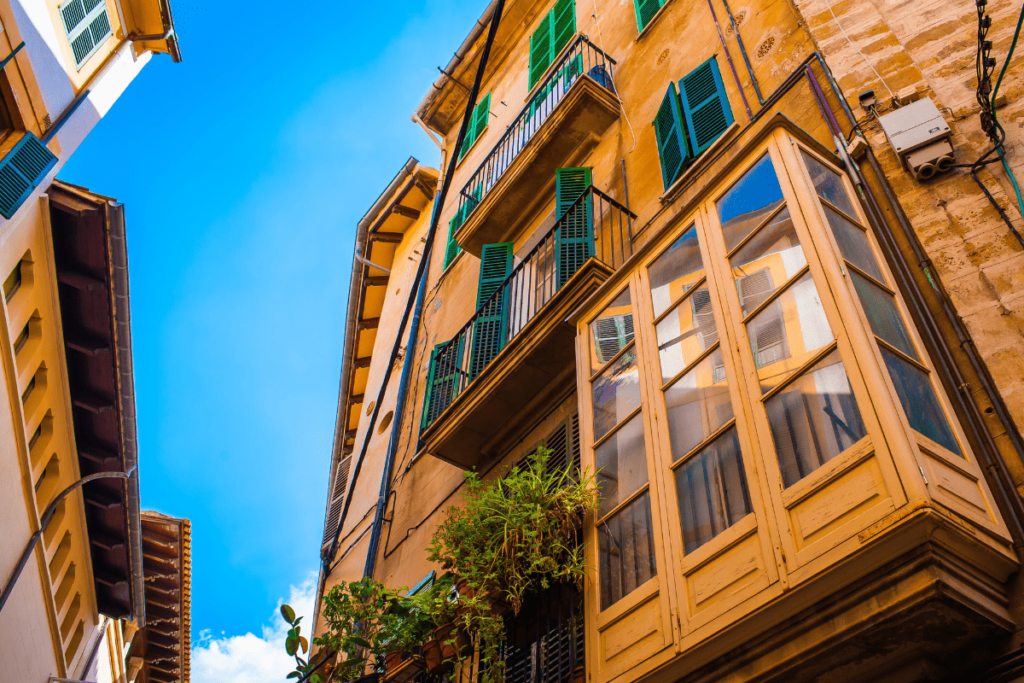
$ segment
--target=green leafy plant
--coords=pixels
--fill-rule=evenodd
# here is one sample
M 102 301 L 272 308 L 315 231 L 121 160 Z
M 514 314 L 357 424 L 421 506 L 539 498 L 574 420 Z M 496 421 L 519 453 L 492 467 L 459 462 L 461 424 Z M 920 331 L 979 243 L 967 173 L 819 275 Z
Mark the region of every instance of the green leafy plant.
M 283 604 L 279 610 L 284 620 L 291 626 L 286 636 L 285 646 L 287 653 L 295 658 L 296 669 L 286 676 L 290 679 L 301 679 L 310 674 L 314 666 L 306 660 L 298 653 L 307 654 L 309 646 L 308 639 L 301 635 L 300 623 L 303 617 L 296 617 L 294 610 L 288 604 Z M 324 683 L 325 679 L 318 673 L 314 673 L 307 679 L 307 683 Z
M 522 464 L 513 468 L 504 478 L 483 482 L 475 471 L 466 473 L 466 490 L 462 507 L 449 507 L 447 519 L 436 530 L 430 548 L 430 559 L 458 576 L 459 602 L 455 623 L 470 634 L 481 661 L 481 683 L 497 683 L 503 680 L 503 662 L 500 656 L 500 645 L 504 637 L 503 602 L 518 614 L 525 596 L 560 582 L 570 582 L 582 587 L 586 569 L 584 548 L 578 538 L 578 531 L 587 515 L 597 510 L 597 491 L 592 477 L 587 471 L 575 480 L 571 468 L 549 469 L 547 465 L 552 451 L 542 446 Z M 460 654 L 456 666 L 465 666 L 465 655 Z

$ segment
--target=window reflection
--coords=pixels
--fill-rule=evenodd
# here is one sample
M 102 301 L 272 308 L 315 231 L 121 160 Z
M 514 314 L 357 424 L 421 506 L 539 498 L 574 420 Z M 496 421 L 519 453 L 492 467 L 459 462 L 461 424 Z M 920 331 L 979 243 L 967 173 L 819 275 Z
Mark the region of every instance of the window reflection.
M 787 206 L 730 258 L 743 315 L 748 315 L 780 286 L 784 284 L 807 264 Z
M 825 213 L 843 257 L 869 275 L 884 283 L 884 277 L 871 248 L 865 231 L 828 207 L 824 207 Z
M 709 291 L 706 287 L 695 291 L 660 322 L 656 325 L 656 331 L 663 382 L 667 381 L 679 373 L 702 353 L 718 341 L 718 333 L 711 304 Z
M 783 195 L 770 157 L 765 154 L 716 204 L 726 244 L 727 250 L 731 250 L 783 203 Z
M 804 151 L 800 151 L 810 174 L 812 182 L 818 195 L 850 216 L 856 217 L 856 212 L 840 176 Z
M 732 427 L 678 468 L 675 473 L 679 511 L 684 542 L 684 551 L 689 554 L 730 527 L 752 511 L 736 429 Z
M 611 302 L 591 324 L 591 329 L 593 338 L 592 353 L 592 367 L 598 367 L 609 361 L 632 341 L 634 333 L 630 293 L 628 287 L 616 299 Z
M 894 296 L 852 270 L 850 275 L 874 334 L 916 360 L 918 356 L 897 308 Z
M 614 516 L 598 524 L 599 568 L 601 600 L 601 610 L 606 609 L 656 575 L 656 563 L 649 492 L 644 493 Z
M 606 514 L 648 482 L 642 416 L 638 414 L 596 449 L 595 456 L 597 471 L 596 477 L 600 493 L 599 516 Z
M 673 461 L 680 459 L 733 418 L 733 411 L 725 378 L 723 358 L 720 350 L 716 350 L 664 391 L 667 412 Z
M 837 351 L 833 351 L 779 393 L 768 400 L 765 405 L 784 483 L 787 488 L 814 471 L 864 437 L 867 433 L 845 371 Z
M 622 355 L 593 382 L 594 424 L 595 440 L 599 440 L 631 412 L 640 405 L 640 393 L 636 350 L 634 346 Z
M 695 227 L 691 225 L 674 243 L 649 266 L 652 302 L 655 318 L 666 310 L 704 276 L 704 269 L 698 243 Z
M 927 374 L 917 367 L 883 347 L 881 351 L 894 385 L 911 427 L 940 445 L 958 455 L 963 455 L 954 435 L 951 427 L 940 405 L 933 386 Z

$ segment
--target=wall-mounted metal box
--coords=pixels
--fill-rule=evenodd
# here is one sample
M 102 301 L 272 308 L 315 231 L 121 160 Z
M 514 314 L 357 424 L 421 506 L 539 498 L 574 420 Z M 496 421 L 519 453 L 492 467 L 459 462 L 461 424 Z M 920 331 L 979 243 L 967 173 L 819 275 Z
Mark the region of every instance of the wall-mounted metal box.
M 882 116 L 878 119 L 889 142 L 908 170 L 919 180 L 931 178 L 935 173 L 949 170 L 955 162 L 951 142 L 951 130 L 932 100 L 926 97 Z

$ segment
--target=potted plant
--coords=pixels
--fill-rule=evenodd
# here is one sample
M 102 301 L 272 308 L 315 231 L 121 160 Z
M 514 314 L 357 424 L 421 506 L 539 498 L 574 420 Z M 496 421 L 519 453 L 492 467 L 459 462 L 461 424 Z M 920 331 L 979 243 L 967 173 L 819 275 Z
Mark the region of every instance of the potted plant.
M 576 479 L 570 469 L 547 468 L 551 451 L 542 446 L 522 464 L 513 468 L 501 479 L 484 482 L 475 471 L 466 473 L 466 490 L 462 507 L 449 507 L 447 519 L 436 529 L 428 558 L 458 576 L 459 593 L 455 624 L 471 636 L 473 645 L 480 653 L 481 683 L 501 683 L 504 664 L 500 656 L 500 645 L 504 638 L 503 602 L 518 614 L 525 596 L 557 582 L 572 582 L 581 587 L 585 574 L 585 554 L 577 534 L 585 517 L 597 509 L 597 497 L 593 477 L 586 472 Z M 456 651 L 453 664 L 460 668 L 467 660 L 466 654 Z

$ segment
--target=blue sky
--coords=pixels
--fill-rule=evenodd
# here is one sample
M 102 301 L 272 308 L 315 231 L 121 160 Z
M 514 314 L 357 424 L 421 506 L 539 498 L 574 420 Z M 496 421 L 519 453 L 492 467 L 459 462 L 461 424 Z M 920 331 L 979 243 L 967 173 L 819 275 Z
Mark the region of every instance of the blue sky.
M 285 13 L 281 4 L 171 1 L 185 62 L 155 57 L 60 173 L 61 178 L 123 201 L 127 214 L 143 507 L 193 520 L 192 630 L 206 646 L 250 633 L 265 637 L 279 626 L 270 619 L 281 597 L 294 599 L 317 564 L 338 385 L 354 225 L 410 155 L 436 167 L 439 151 L 409 117 L 486 5 L 485 0 L 377 3 L 297 2 Z

